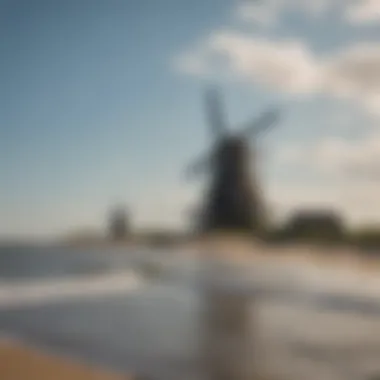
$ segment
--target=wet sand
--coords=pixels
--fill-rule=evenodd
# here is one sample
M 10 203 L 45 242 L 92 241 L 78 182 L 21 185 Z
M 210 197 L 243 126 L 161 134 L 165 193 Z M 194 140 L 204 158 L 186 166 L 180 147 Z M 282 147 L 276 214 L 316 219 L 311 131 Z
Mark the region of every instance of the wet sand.
M 20 344 L 9 342 L 2 342 L 0 345 L 0 379 L 5 380 L 98 380 L 131 380 L 132 377 L 125 375 L 109 373 L 95 368 L 91 368 L 79 363 L 66 359 L 60 358 L 56 356 L 47 354 L 34 349 L 25 347 Z

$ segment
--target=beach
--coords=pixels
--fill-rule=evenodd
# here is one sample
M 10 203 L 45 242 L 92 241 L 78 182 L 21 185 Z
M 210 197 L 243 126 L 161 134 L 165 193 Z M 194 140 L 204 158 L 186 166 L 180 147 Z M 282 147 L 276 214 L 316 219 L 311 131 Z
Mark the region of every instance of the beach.
M 27 347 L 23 344 L 10 341 L 0 342 L 0 379 L 5 380 L 99 380 L 131 380 L 134 378 L 129 376 L 105 371 L 99 368 L 91 367 L 67 358 L 62 358 L 39 350 L 35 348 Z
M 43 348 L 49 358 L 74 358 L 82 363 L 123 374 L 142 375 L 157 379 L 198 379 L 200 315 L 202 299 L 197 275 L 199 260 L 203 253 L 190 250 L 186 252 L 110 250 L 100 250 L 40 248 L 34 250 L 1 252 L 0 330 L 11 336 L 21 337 L 31 347 Z M 277 252 L 256 251 L 252 260 L 244 254 L 240 255 L 237 247 L 224 245 L 227 254 L 235 254 L 236 261 L 243 264 L 238 272 L 252 283 L 254 294 L 260 288 L 262 293 L 252 298 L 252 321 L 260 326 L 254 340 L 260 349 L 264 372 L 269 378 L 319 379 L 322 372 L 331 374 L 325 379 L 342 380 L 347 379 L 346 369 L 357 374 L 359 379 L 368 373 L 379 372 L 380 338 L 380 282 L 375 274 L 347 260 L 347 265 L 327 265 L 331 258 L 326 250 L 322 259 L 313 259 L 312 250 L 279 248 Z M 139 286 L 130 277 L 130 270 L 149 260 L 162 263 L 164 269 L 161 276 Z M 13 349 L 4 355 L 15 355 Z M 220 245 L 215 251 L 222 251 Z

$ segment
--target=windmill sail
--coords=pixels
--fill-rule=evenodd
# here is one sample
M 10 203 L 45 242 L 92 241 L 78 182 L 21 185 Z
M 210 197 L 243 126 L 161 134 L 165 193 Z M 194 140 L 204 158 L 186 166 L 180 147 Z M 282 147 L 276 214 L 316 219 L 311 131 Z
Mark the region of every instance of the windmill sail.
M 263 132 L 267 130 L 277 122 L 279 118 L 280 114 L 278 109 L 273 108 L 265 112 L 258 118 L 248 124 L 246 124 L 241 133 L 242 136 L 247 138 L 258 135 Z
M 207 172 L 211 169 L 212 161 L 212 156 L 213 155 L 210 154 L 202 156 L 200 158 L 196 160 L 192 163 L 186 168 L 186 173 L 185 173 L 188 178 L 191 178 Z
M 217 139 L 219 139 L 225 135 L 227 131 L 227 127 L 225 115 L 223 111 L 223 107 L 221 97 L 217 89 L 215 88 L 211 88 L 206 91 L 205 99 L 206 111 L 207 118 L 211 129 L 212 136 Z

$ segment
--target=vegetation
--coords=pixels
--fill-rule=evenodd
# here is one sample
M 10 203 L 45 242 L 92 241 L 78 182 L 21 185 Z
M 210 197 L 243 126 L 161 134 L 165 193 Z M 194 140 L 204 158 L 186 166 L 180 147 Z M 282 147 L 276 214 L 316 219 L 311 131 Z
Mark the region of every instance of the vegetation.
M 380 226 L 376 227 L 374 226 L 370 226 L 356 231 L 352 231 L 349 235 L 348 239 L 351 243 L 360 247 L 367 248 L 380 248 Z
M 295 213 L 283 226 L 268 228 L 265 235 L 265 240 L 269 242 L 282 243 L 290 243 L 299 242 L 313 244 L 345 244 L 354 245 L 360 248 L 380 248 L 380 225 L 367 226 L 356 230 L 349 229 L 345 226 L 344 219 L 336 213 L 327 211 L 300 211 Z

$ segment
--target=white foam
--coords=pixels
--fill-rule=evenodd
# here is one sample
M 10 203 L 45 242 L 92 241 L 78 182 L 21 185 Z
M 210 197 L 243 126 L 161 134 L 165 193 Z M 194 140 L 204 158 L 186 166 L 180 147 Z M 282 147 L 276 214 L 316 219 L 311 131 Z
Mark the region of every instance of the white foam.
M 8 309 L 14 307 L 30 306 L 71 299 L 87 297 L 96 297 L 102 295 L 122 294 L 135 291 L 142 288 L 144 281 L 137 275 L 131 271 L 102 275 L 74 276 L 61 279 L 38 281 L 24 281 L 0 283 L 0 309 Z

